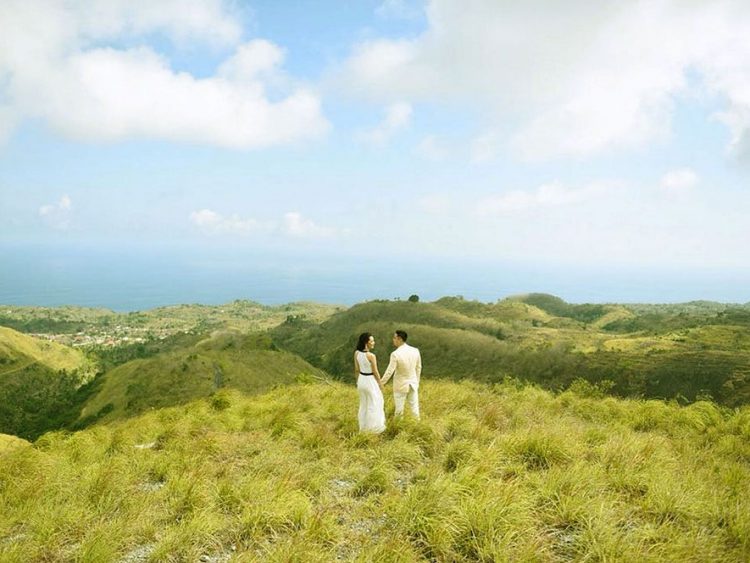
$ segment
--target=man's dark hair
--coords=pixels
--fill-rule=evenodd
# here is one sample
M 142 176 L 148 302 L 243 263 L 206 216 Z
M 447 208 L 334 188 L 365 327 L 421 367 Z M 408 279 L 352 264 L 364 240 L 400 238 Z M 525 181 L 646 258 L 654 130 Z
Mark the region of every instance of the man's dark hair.
M 396 329 L 395 334 L 405 342 L 407 341 L 408 336 L 406 332 L 402 330 L 397 330 Z

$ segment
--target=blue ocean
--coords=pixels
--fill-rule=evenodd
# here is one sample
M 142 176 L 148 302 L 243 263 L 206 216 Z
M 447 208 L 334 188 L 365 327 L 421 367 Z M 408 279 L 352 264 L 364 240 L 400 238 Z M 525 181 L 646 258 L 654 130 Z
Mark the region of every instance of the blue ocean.
M 551 293 L 573 303 L 668 303 L 698 300 L 743 303 L 750 301 L 750 272 L 624 269 L 537 265 L 531 261 L 522 263 L 395 257 L 375 259 L 365 255 L 312 257 L 302 253 L 263 253 L 237 249 L 220 251 L 179 245 L 165 246 L 132 245 L 0 243 L 0 304 L 46 306 L 75 305 L 108 308 L 120 312 L 143 310 L 166 305 L 189 303 L 220 304 L 237 299 L 247 299 L 270 305 L 299 301 L 311 301 L 347 305 L 374 299 L 404 299 L 415 293 L 425 302 L 449 295 L 490 302 L 515 294 L 535 292 Z

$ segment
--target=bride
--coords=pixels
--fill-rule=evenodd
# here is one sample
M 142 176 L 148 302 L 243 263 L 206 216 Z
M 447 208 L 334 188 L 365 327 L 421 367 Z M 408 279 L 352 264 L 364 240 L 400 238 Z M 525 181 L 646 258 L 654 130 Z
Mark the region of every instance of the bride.
M 354 354 L 354 366 L 359 396 L 359 431 L 379 433 L 385 431 L 385 420 L 383 388 L 377 366 L 376 355 L 370 351 L 375 347 L 375 338 L 369 333 L 365 332 L 360 335 L 358 340 L 357 349 Z

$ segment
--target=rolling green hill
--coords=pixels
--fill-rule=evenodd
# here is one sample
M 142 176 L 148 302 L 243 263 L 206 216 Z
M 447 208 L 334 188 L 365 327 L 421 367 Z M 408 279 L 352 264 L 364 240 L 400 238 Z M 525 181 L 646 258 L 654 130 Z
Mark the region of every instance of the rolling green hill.
M 580 378 L 617 396 L 678 399 L 682 403 L 709 397 L 726 406 L 750 403 L 750 309 L 746 306 L 699 302 L 664 305 L 574 305 L 547 294 L 529 294 L 485 303 L 447 296 L 432 303 L 401 301 L 370 301 L 345 309 L 307 303 L 265 307 L 249 301 L 235 301 L 222 306 L 183 305 L 125 314 L 83 308 L 4 308 L 0 313 L 28 327 L 47 322 L 49 327 L 83 323 L 84 332 L 48 336 L 69 338 L 75 349 L 0 327 L 0 431 L 30 438 L 52 429 L 112 419 L 205 396 L 224 384 L 254 393 L 314 371 L 310 364 L 341 380 L 352 380 L 351 356 L 357 335 L 365 330 L 375 334 L 382 371 L 387 366 L 392 331 L 400 327 L 411 333 L 410 343 L 422 349 L 426 378 L 495 382 L 511 376 L 554 390 L 564 390 Z M 269 329 L 270 341 L 247 331 Z M 107 374 L 91 380 L 96 371 Z
M 0 453 L 0 560 L 10 563 L 33 561 L 295 561 L 309 563 L 337 561 L 602 561 L 623 562 L 748 561 L 750 552 L 750 406 L 730 411 L 702 401 L 686 407 L 661 402 L 594 398 L 569 391 L 558 395 L 514 382 L 496 385 L 426 381 L 421 391 L 423 421 L 390 419 L 382 436 L 360 435 L 356 428 L 357 391 L 350 383 L 289 385 L 252 398 L 232 389 L 180 406 L 151 411 L 134 418 L 99 424 L 83 431 L 47 433 L 30 446 Z
M 571 304 L 556 296 L 547 294 L 537 293 L 533 293 L 509 298 L 511 300 L 519 301 L 536 307 L 544 311 L 553 316 L 560 317 L 566 317 L 585 322 L 594 322 L 610 312 L 612 307 L 608 305 L 596 304 Z
M 31 337 L 8 328 L 0 327 L 0 432 L 33 438 L 45 431 L 59 427 L 75 404 L 79 389 L 94 377 L 97 365 L 80 351 L 52 342 Z
M 372 332 L 380 344 L 381 355 L 385 346 L 390 346 L 390 337 L 395 329 L 404 326 L 418 326 L 432 329 L 435 334 L 445 334 L 446 339 L 450 338 L 451 330 L 462 331 L 466 334 L 473 333 L 490 338 L 493 343 L 504 336 L 505 324 L 494 318 L 465 314 L 437 303 L 414 303 L 406 301 L 372 301 L 356 305 L 345 311 L 337 313 L 319 325 L 311 323 L 299 324 L 293 319 L 280 325 L 271 331 L 272 336 L 280 345 L 338 376 L 350 372 L 351 352 L 354 348 L 358 334 L 365 331 Z M 421 341 L 414 340 L 415 345 L 424 346 L 426 338 L 416 338 Z
M 64 370 L 68 371 L 85 370 L 90 367 L 86 356 L 80 351 L 46 340 L 31 337 L 11 329 L 0 326 L 0 377 L 22 369 L 31 362 L 41 364 L 55 371 Z
M 750 402 L 750 324 L 742 325 L 742 306 L 720 307 L 713 304 L 689 304 L 682 308 L 674 305 L 641 309 L 618 305 L 587 306 L 568 304 L 552 295 L 531 294 L 487 304 L 458 298 L 444 298 L 432 303 L 372 301 L 335 314 L 322 323 L 301 323 L 291 319 L 271 331 L 274 341 L 282 348 L 299 355 L 339 379 L 350 378 L 351 355 L 359 332 L 369 331 L 375 335 L 381 371 L 385 369 L 391 349 L 390 336 L 395 329 L 402 328 L 411 334 L 409 342 L 422 350 L 426 377 L 496 381 L 511 375 L 553 390 L 566 389 L 574 380 L 582 378 L 594 384 L 602 384 L 619 396 L 666 398 L 693 401 L 700 397 L 710 397 L 724 404 L 735 405 Z M 628 325 L 638 329 L 630 332 L 614 331 L 613 324 Z M 675 315 L 683 319 L 681 323 L 671 322 Z
M 228 387 L 251 393 L 265 391 L 275 386 L 290 383 L 301 378 L 320 377 L 322 373 L 299 357 L 276 349 L 268 337 L 261 334 L 244 335 L 236 332 L 221 331 L 189 345 L 175 348 L 149 358 L 130 361 L 107 372 L 96 383 L 96 389 L 82 407 L 78 424 L 83 425 L 99 420 L 110 420 L 133 415 L 146 410 L 179 404 L 201 397 L 207 396 L 221 388 Z

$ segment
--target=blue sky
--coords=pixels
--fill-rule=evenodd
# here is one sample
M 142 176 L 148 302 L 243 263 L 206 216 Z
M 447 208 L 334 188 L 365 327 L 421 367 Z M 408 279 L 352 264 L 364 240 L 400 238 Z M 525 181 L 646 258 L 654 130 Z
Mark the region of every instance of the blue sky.
M 150 4 L 117 0 L 64 1 L 0 0 L 0 241 L 190 246 L 204 250 L 232 248 L 308 258 L 364 255 L 383 260 L 393 255 L 435 262 L 465 257 L 491 266 L 512 261 L 555 267 L 750 273 L 750 7 L 738 0 L 718 3 L 652 2 L 619 3 L 377 0 L 370 2 L 171 0 Z

